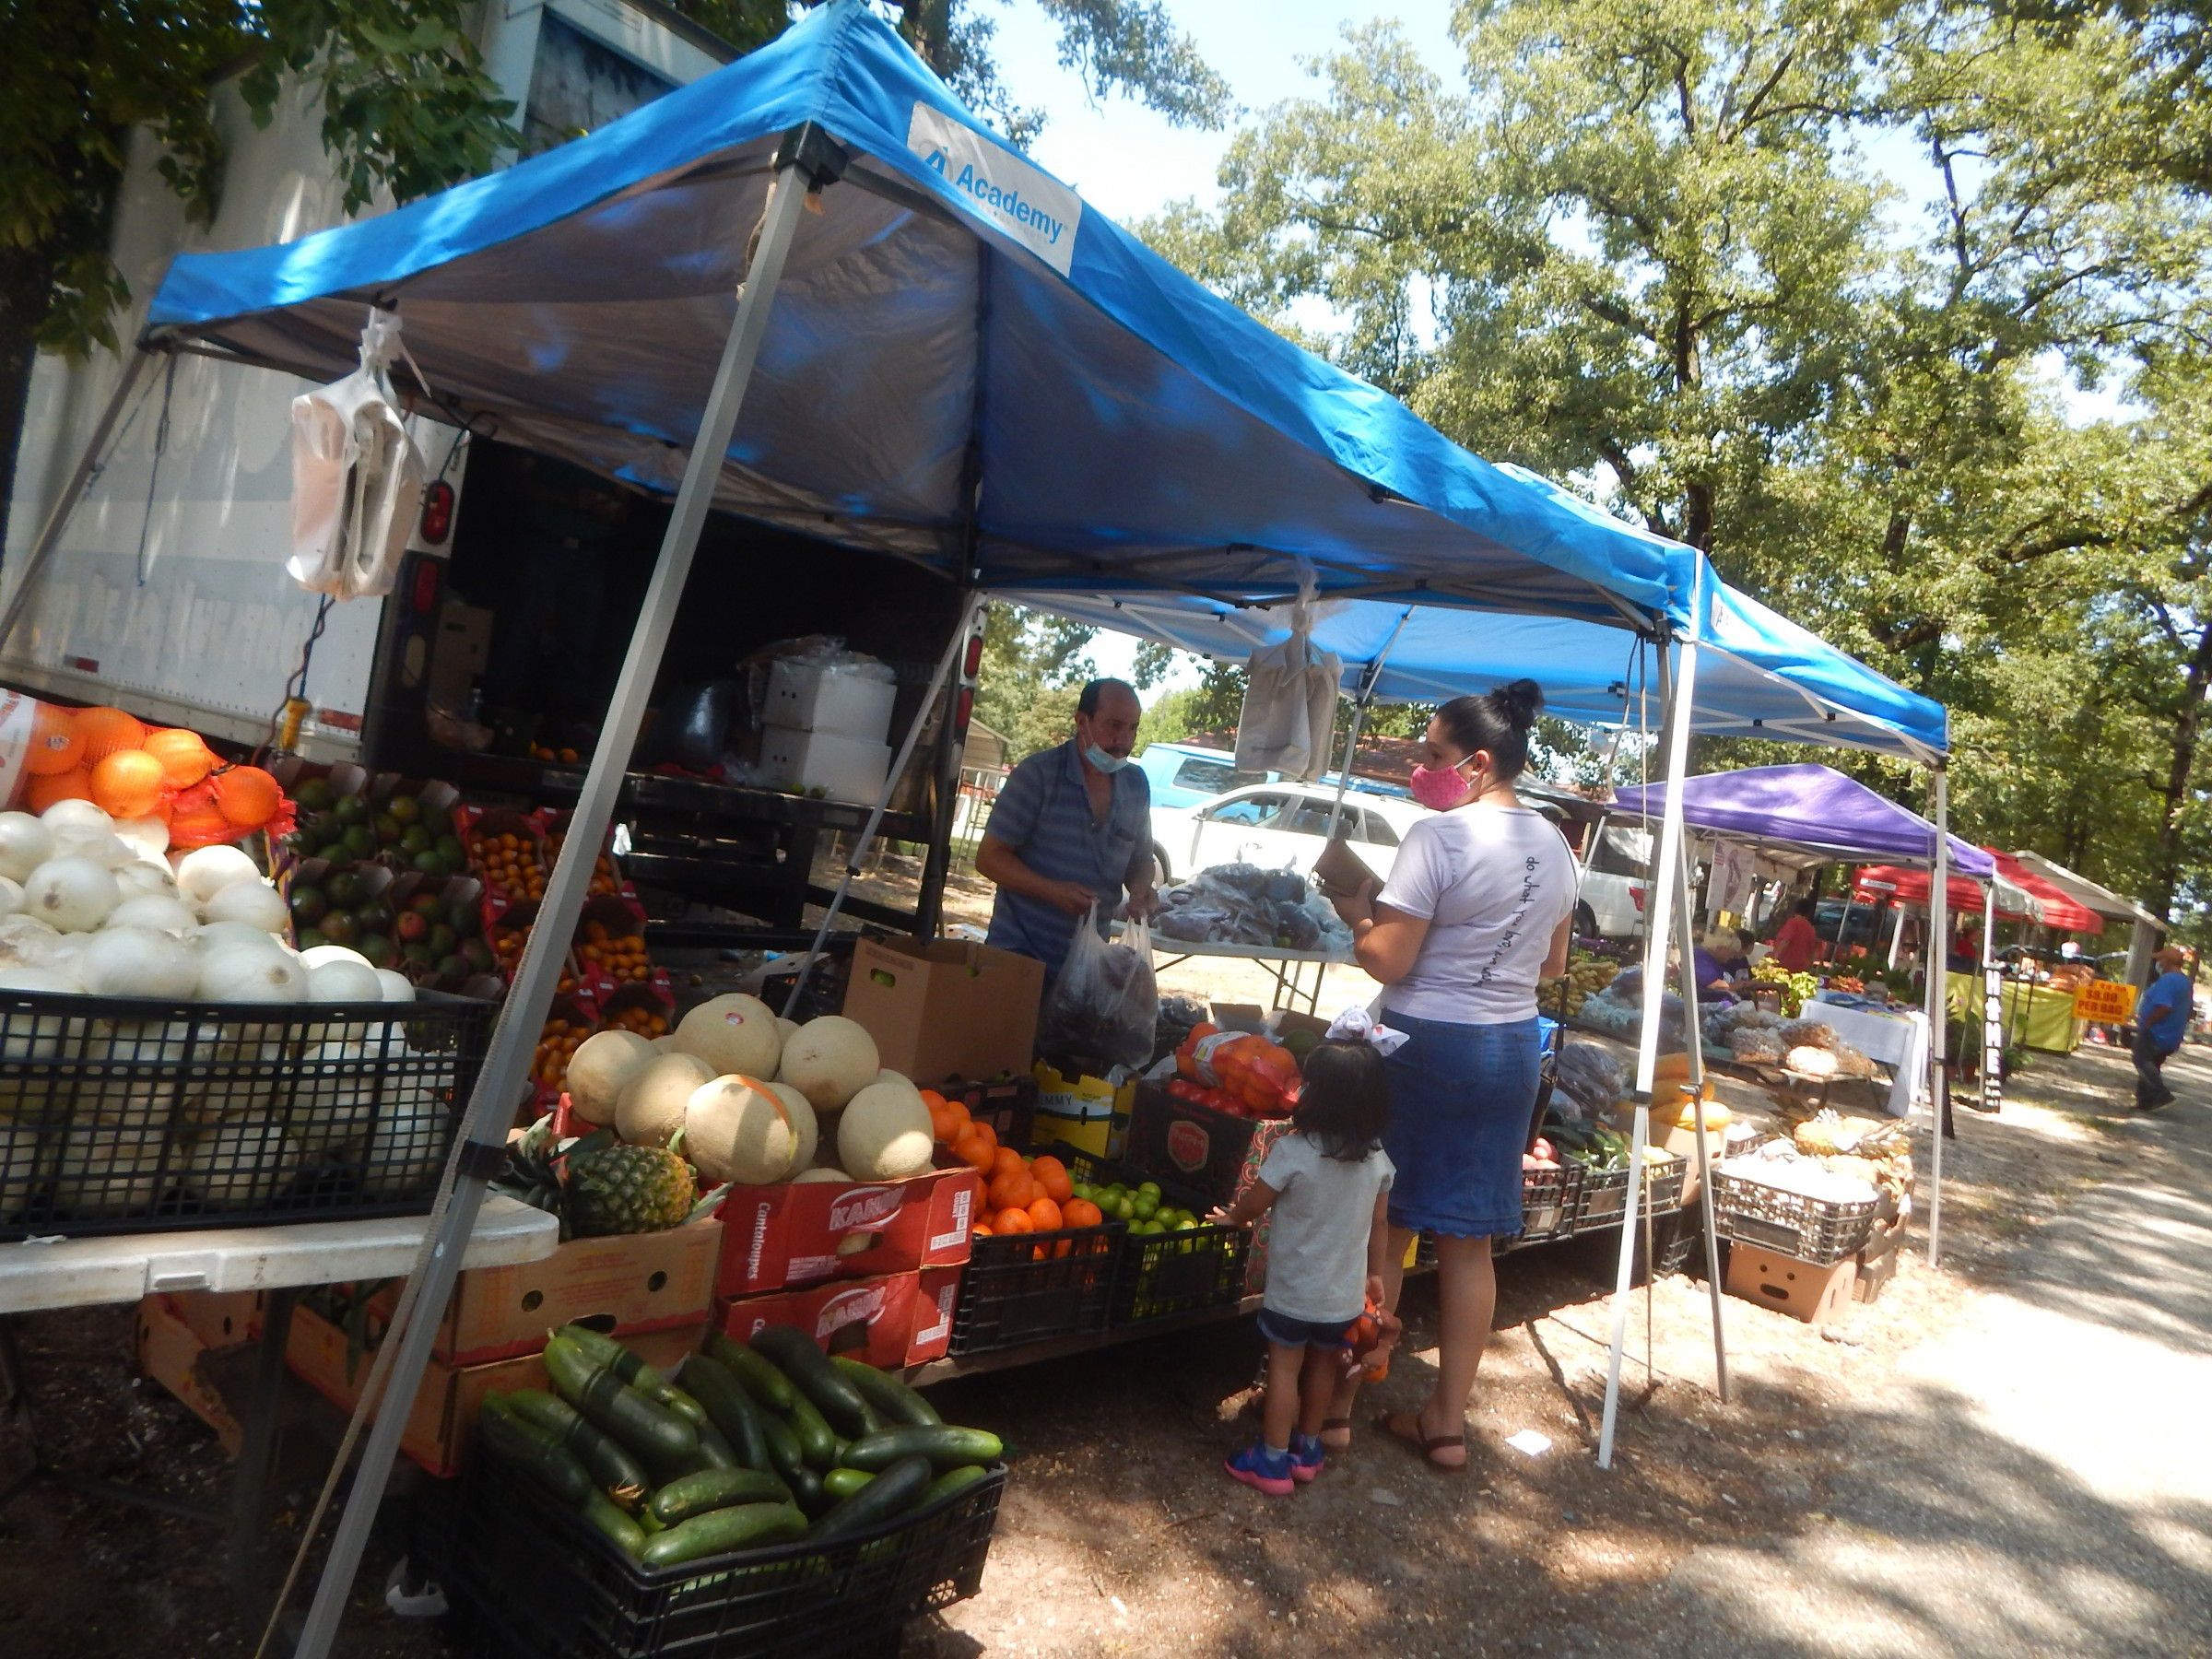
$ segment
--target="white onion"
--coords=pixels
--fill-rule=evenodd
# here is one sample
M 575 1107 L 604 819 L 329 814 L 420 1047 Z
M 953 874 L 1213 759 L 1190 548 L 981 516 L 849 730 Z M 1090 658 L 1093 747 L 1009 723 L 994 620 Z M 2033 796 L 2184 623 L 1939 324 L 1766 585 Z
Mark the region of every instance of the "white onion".
M 200 970 L 195 994 L 207 1001 L 294 1003 L 304 999 L 308 976 L 298 958 L 265 935 L 253 943 L 225 940 L 200 953 Z
M 374 970 L 381 988 L 383 1001 L 402 1003 L 416 1001 L 417 993 L 413 982 L 397 971 L 387 969 Z
M 452 1119 L 435 1093 L 451 1079 L 449 1075 L 413 1079 L 413 1086 L 422 1091 L 412 1098 L 395 1098 L 388 1091 L 369 1142 L 365 1186 L 377 1196 L 394 1196 L 434 1184 L 443 1166 Z
M 237 944 L 265 948 L 278 943 L 269 933 L 246 924 L 235 922 L 218 922 L 203 924 L 190 941 L 204 953 L 224 944 Z
M 233 845 L 220 844 L 198 849 L 183 854 L 175 866 L 176 879 L 186 897 L 195 903 L 205 905 L 228 885 L 250 879 L 258 881 L 261 874 L 249 856 Z
M 23 889 L 18 881 L 0 876 L 0 915 L 10 915 L 22 912 L 25 902 Z
M 62 936 L 48 924 L 28 915 L 18 914 L 0 919 L 0 965 L 46 966 Z
M 157 817 L 118 820 L 114 825 L 113 834 L 138 849 L 159 855 L 166 853 L 170 841 L 170 825 Z
M 21 812 L 0 812 L 0 875 L 20 883 L 32 870 L 53 855 L 53 834 L 39 818 Z
M 344 946 L 326 944 L 309 948 L 300 954 L 300 961 L 310 972 L 330 963 L 340 962 L 357 965 L 362 969 L 374 971 L 372 964 L 360 953 Z
M 299 1147 L 285 1135 L 280 1125 L 263 1117 L 246 1117 L 224 1122 L 198 1137 L 184 1173 L 185 1186 L 212 1206 L 241 1206 L 262 1202 L 273 1195 L 303 1161 Z
M 174 897 L 178 891 L 173 877 L 165 864 L 140 858 L 114 871 L 120 888 L 126 896 L 135 894 Z
M 179 899 L 163 893 L 135 893 L 126 896 L 107 919 L 107 930 L 128 927 L 155 929 L 182 938 L 197 931 L 200 923 L 191 907 Z
M 65 933 L 89 932 L 99 927 L 121 900 L 121 890 L 112 871 L 89 859 L 64 855 L 51 860 L 36 868 L 25 883 L 26 912 Z
M 288 909 L 282 896 L 257 878 L 251 881 L 241 880 L 226 886 L 201 905 L 201 915 L 209 922 L 234 921 L 255 926 L 272 935 L 283 932 L 288 924 Z
M 134 844 L 105 831 L 65 830 L 54 836 L 55 855 L 88 859 L 112 871 L 118 870 L 138 860 L 140 853 Z
M 41 814 L 41 820 L 49 831 L 58 835 L 65 830 L 85 830 L 106 833 L 112 831 L 114 821 L 110 815 L 88 800 L 72 798 L 57 802 Z
M 12 1014 L 7 1018 L 6 1037 L 0 1037 L 0 1059 L 15 1061 L 51 1059 L 58 1051 L 67 1029 L 67 1020 L 57 1017 L 29 1018 Z M 75 994 L 82 989 L 73 981 L 45 969 L 19 964 L 0 968 L 0 990 Z
M 190 997 L 197 984 L 199 965 L 193 953 L 176 935 L 150 926 L 112 925 L 90 936 L 78 953 L 77 968 L 88 991 L 99 996 Z
M 334 960 L 308 969 L 307 999 L 313 1002 L 352 1003 L 382 1001 L 382 988 L 373 969 Z
M 150 1207 L 159 1196 L 159 1172 L 166 1133 L 162 1128 L 97 1129 L 81 1125 L 73 1127 L 65 1137 L 58 1169 L 55 1194 L 56 1207 L 79 1215 L 113 1215 Z

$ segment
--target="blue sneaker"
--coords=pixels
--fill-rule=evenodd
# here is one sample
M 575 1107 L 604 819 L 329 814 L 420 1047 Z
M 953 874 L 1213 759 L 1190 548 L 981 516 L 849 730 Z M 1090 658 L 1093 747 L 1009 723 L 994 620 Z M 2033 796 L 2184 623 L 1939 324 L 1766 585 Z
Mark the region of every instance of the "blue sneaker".
M 1290 1453 L 1271 1451 L 1259 1441 L 1255 1441 L 1244 1451 L 1225 1462 L 1224 1467 L 1233 1478 L 1266 1495 L 1279 1497 L 1291 1495 L 1295 1489 L 1294 1466 Z
M 1318 1436 L 1294 1433 L 1288 1451 L 1292 1479 L 1299 1484 L 1310 1483 L 1319 1475 L 1325 1464 L 1325 1450 Z

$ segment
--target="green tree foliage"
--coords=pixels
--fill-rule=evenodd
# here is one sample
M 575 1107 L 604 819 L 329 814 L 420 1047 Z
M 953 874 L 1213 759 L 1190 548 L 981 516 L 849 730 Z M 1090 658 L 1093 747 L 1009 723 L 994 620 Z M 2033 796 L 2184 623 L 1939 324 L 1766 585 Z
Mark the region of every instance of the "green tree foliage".
M 2185 909 L 2211 877 L 2195 755 L 2204 689 L 2206 511 L 2212 463 L 2198 399 L 2212 335 L 2212 220 L 2205 198 L 2202 0 L 2026 0 L 2011 6 L 1772 0 L 1470 0 L 1454 13 L 1464 72 L 1437 76 L 1386 26 L 1359 33 L 1317 69 L 1316 95 L 1275 109 L 1231 147 L 1218 210 L 1176 209 L 1150 230 L 1163 252 L 1261 315 L 1332 318 L 1325 349 L 1478 452 L 1580 481 L 1624 516 L 1708 550 L 1728 577 L 1955 712 L 1957 811 L 1967 832 L 2039 850 Z M 2069 421 L 2054 375 L 2128 393 L 2140 418 Z M 1828 757 L 1917 805 L 1921 783 L 1900 765 Z M 1703 761 L 1804 757 L 1801 749 L 1700 744 Z
M 993 604 L 986 611 L 983 653 L 978 676 L 974 717 L 1006 740 L 1008 760 L 1013 763 L 1069 738 L 1080 687 L 1097 673 L 1087 650 L 1097 629 L 1014 606 Z

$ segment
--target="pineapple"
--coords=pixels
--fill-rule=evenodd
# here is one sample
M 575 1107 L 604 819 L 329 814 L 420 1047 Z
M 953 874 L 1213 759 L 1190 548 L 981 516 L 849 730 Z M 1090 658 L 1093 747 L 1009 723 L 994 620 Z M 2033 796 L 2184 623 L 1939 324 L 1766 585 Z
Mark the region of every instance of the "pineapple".
M 697 1194 L 690 1166 L 677 1154 L 663 1147 L 618 1145 L 579 1160 L 572 1157 L 568 1160 L 567 1206 L 571 1230 L 578 1236 L 649 1232 L 673 1228 L 687 1219 Z

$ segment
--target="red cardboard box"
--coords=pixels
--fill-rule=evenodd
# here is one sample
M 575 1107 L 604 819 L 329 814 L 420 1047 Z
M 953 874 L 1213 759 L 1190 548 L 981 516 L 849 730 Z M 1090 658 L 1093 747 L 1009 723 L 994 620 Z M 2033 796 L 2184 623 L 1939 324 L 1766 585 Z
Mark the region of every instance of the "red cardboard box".
M 465 1270 L 459 1277 L 432 1347 L 437 1359 L 465 1367 L 541 1350 L 548 1329 L 585 1320 L 620 1338 L 705 1323 L 712 1313 L 724 1229 L 718 1220 L 707 1220 L 652 1233 L 576 1239 L 560 1244 L 550 1257 L 522 1265 Z M 398 1295 L 395 1284 L 371 1302 L 372 1314 L 387 1319 Z
M 979 1185 L 971 1170 L 962 1166 L 893 1182 L 806 1182 L 733 1188 L 720 1213 L 724 1236 L 716 1291 L 723 1298 L 747 1296 L 821 1280 L 907 1273 L 926 1266 L 958 1265 L 968 1261 Z
M 804 1330 L 824 1351 L 852 1358 L 888 1371 L 942 1359 L 948 1347 L 960 1276 L 959 1267 L 932 1268 L 725 1301 L 720 1305 L 717 1328 L 741 1343 L 767 1325 L 783 1325 Z

